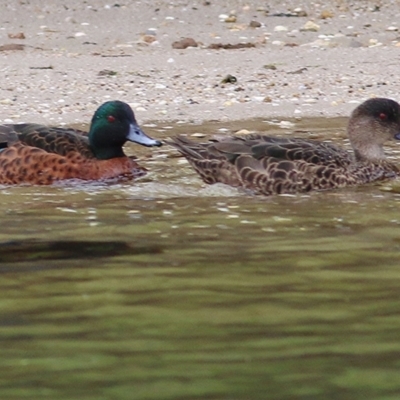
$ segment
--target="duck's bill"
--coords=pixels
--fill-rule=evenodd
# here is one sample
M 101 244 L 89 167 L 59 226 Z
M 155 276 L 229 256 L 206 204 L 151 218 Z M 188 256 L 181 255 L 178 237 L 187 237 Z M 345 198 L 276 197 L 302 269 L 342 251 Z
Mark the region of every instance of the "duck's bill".
M 127 138 L 128 140 L 142 145 L 150 147 L 155 146 L 161 146 L 162 142 L 151 138 L 144 133 L 138 125 L 132 124 L 130 126 L 130 130 Z

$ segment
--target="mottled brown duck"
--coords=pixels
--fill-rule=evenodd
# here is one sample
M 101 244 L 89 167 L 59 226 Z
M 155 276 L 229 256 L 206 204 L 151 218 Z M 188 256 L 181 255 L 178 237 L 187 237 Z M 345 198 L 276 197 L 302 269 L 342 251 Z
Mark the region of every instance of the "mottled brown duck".
M 323 190 L 358 185 L 395 178 L 400 172 L 398 167 L 386 159 L 383 148 L 384 143 L 390 140 L 400 140 L 400 105 L 395 101 L 384 98 L 372 98 L 359 105 L 351 114 L 347 128 L 347 132 L 354 152 L 348 151 L 330 143 L 298 138 L 279 138 L 254 134 L 242 137 L 232 136 L 207 143 L 195 143 L 182 136 L 174 138 L 168 143 L 175 147 L 189 162 L 206 183 L 213 184 L 218 182 L 237 187 L 242 187 L 263 195 L 300 193 L 315 190 Z
M 129 105 L 120 101 L 110 101 L 101 105 L 96 111 L 92 119 L 89 133 L 66 128 L 51 127 L 29 123 L 0 125 L 0 184 L 51 184 L 57 181 L 72 179 L 89 180 L 100 180 L 120 177 L 121 176 L 134 178 L 144 174 L 146 169 L 138 165 L 136 161 L 131 157 L 126 156 L 122 148 L 126 141 L 131 141 L 146 146 L 161 146 L 161 142 L 148 137 L 137 124 L 133 111 Z

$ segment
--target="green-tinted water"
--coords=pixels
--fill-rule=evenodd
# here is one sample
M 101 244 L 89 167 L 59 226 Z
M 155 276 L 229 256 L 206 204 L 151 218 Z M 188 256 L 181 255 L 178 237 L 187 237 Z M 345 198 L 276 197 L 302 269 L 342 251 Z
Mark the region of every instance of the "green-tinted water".
M 300 196 L 256 197 L 227 187 L 203 185 L 187 165 L 172 156 L 175 150 L 165 148 L 142 153 L 142 163 L 153 171 L 145 180 L 132 184 L 4 188 L 0 194 L 2 221 L 0 233 L 0 399 L 280 399 L 398 399 L 400 394 L 400 199 L 395 186 L 373 186 Z M 322 138 L 334 136 L 343 121 L 334 121 L 333 125 L 323 130 Z

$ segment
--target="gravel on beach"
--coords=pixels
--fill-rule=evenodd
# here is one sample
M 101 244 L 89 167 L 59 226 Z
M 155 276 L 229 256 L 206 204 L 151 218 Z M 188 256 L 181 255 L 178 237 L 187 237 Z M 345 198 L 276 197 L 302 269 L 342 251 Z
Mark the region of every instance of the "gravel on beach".
M 41 1 L 40 0 L 5 2 L 0 5 L 0 123 L 35 122 L 55 125 L 88 122 L 96 107 L 106 100 L 117 99 L 130 103 L 140 123 L 154 121 L 175 121 L 200 124 L 204 121 L 231 121 L 262 117 L 278 117 L 295 118 L 318 116 L 346 116 L 359 103 L 370 97 L 379 96 L 400 100 L 400 1 L 267 1 L 155 1 L 149 2 L 125 0 L 118 3 L 98 0 Z

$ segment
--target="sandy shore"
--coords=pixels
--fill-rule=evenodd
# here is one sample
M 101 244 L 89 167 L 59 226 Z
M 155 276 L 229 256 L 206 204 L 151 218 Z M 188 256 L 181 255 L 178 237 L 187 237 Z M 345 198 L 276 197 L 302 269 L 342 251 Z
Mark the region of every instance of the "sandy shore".
M 140 123 L 152 121 L 177 121 L 199 123 L 210 120 L 230 121 L 258 117 L 347 116 L 355 104 L 373 96 L 383 96 L 400 100 L 399 66 L 400 62 L 400 1 L 339 1 L 321 1 L 317 6 L 308 1 L 173 1 L 142 2 L 126 0 L 120 3 L 99 0 L 56 2 L 44 5 L 41 0 L 0 4 L 0 68 L 2 77 L 0 91 L 0 122 L 40 122 L 52 124 L 87 122 L 98 105 L 109 99 L 120 99 L 132 105 Z M 194 39 L 199 46 L 176 50 L 171 44 L 186 37 Z M 208 47 L 217 44 L 245 44 L 252 47 L 216 50 Z M 220 83 L 229 74 L 237 78 L 235 83 Z

